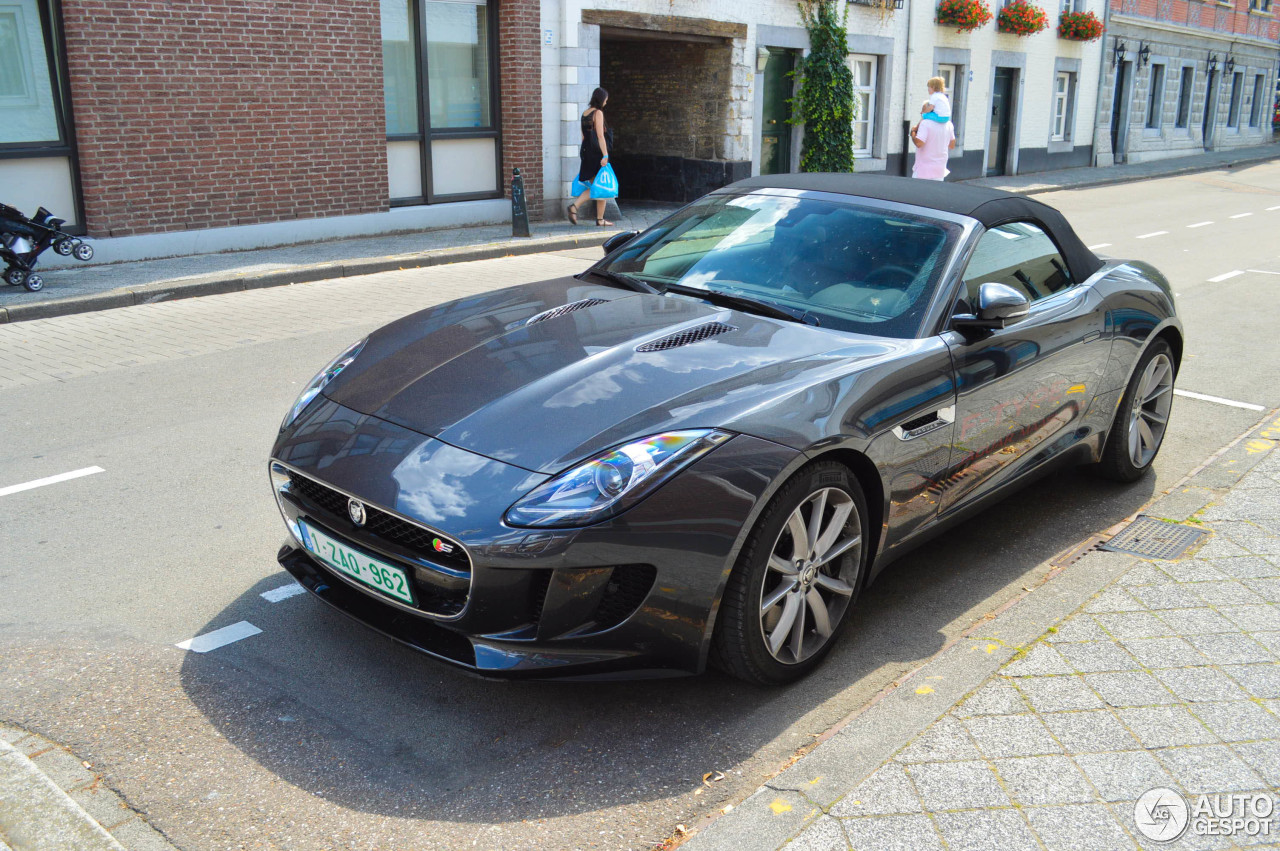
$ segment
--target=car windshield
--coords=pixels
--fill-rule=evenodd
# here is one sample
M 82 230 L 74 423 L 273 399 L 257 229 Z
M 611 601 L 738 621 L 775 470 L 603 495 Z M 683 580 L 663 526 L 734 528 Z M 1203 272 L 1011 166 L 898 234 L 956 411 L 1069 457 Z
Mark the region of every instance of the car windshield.
M 780 195 L 712 195 L 671 216 L 624 247 L 596 269 L 635 278 L 659 289 L 672 285 L 716 291 L 766 303 L 825 327 L 891 337 L 914 337 L 960 228 L 952 223 L 868 205 Z

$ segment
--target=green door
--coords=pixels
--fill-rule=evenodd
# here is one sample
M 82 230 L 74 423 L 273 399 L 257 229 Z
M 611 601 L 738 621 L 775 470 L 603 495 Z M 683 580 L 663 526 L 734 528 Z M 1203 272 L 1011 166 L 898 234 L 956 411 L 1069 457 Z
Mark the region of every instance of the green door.
M 760 174 L 788 173 L 791 169 L 791 144 L 792 128 L 788 121 L 791 115 L 791 106 L 789 101 L 793 95 L 793 79 L 790 75 L 795 66 L 795 52 L 787 49 L 768 48 L 769 54 L 763 75 L 763 107 L 761 141 Z

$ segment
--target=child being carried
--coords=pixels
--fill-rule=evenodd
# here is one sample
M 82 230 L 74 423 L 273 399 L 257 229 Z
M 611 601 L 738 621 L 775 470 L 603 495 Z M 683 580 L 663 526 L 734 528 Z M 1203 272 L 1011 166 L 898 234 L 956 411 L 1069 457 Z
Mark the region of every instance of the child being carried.
M 927 84 L 930 94 L 922 114 L 922 118 L 944 123 L 949 122 L 951 115 L 951 105 L 946 92 L 945 80 L 939 76 L 928 79 Z

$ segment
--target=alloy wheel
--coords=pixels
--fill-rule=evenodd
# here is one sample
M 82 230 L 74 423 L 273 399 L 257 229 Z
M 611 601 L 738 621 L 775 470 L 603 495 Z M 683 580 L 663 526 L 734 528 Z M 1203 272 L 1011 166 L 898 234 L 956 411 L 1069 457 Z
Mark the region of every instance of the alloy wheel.
M 852 578 L 859 560 L 861 543 L 861 521 L 852 497 L 840 488 L 829 487 L 817 490 L 801 502 L 790 515 L 771 550 L 761 589 L 759 616 L 767 650 L 776 660 L 785 664 L 797 664 L 809 658 L 827 644 L 853 596 Z
M 1159 449 L 1166 430 L 1172 403 L 1174 376 L 1174 368 L 1169 357 L 1162 353 L 1152 359 L 1144 370 L 1130 415 L 1128 433 L 1128 446 L 1130 459 L 1135 467 L 1142 468 L 1151 462 Z

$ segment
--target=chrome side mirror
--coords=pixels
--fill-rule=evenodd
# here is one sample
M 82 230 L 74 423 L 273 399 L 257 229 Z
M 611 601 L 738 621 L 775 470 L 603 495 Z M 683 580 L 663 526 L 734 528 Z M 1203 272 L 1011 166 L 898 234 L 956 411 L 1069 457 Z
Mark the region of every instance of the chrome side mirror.
M 625 231 L 614 235 L 604 241 L 603 246 L 604 254 L 607 255 L 626 244 L 639 234 L 637 231 Z
M 1005 284 L 994 282 L 986 282 L 979 287 L 976 314 L 959 314 L 953 317 L 952 326 L 958 330 L 981 329 L 989 330 L 1003 328 L 1025 317 L 1029 311 L 1029 302 L 1025 294 L 1016 289 Z

